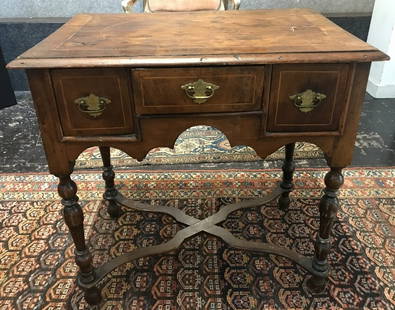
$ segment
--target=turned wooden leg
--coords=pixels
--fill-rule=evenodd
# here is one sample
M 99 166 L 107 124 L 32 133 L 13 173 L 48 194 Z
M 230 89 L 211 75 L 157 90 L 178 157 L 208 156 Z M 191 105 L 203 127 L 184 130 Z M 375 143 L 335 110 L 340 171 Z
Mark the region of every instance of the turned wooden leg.
M 339 202 L 337 196 L 338 189 L 342 186 L 344 179 L 340 168 L 332 168 L 325 176 L 325 183 L 326 187 L 324 193 L 319 205 L 320 217 L 320 222 L 319 233 L 315 245 L 315 254 L 313 260 L 313 269 L 324 274 L 328 274 L 329 266 L 327 259 L 331 245 L 330 236 L 333 224 L 334 223 L 339 206 Z M 327 277 L 322 277 L 314 275 L 307 283 L 311 291 L 316 293 L 324 290 L 327 282 Z
M 117 195 L 117 190 L 115 189 L 114 182 L 115 174 L 113 170 L 113 166 L 111 164 L 110 147 L 99 147 L 103 163 L 103 172 L 102 176 L 105 181 L 105 192 L 103 197 L 107 206 L 107 211 L 109 215 L 113 218 L 118 218 L 122 213 L 120 205 L 118 205 L 115 199 Z
M 84 219 L 82 209 L 78 202 L 76 183 L 71 180 L 70 175 L 59 176 L 58 194 L 62 197 L 63 212 L 64 220 L 68 227 L 75 245 L 75 260 L 80 269 L 78 277 L 79 277 L 79 282 L 88 285 L 95 281 L 95 272 L 92 263 L 92 257 L 87 247 L 85 242 L 83 221 Z M 101 297 L 98 288 L 93 287 L 85 290 L 84 289 L 86 301 L 91 305 L 96 305 L 100 303 Z
M 281 210 L 285 210 L 289 207 L 290 201 L 289 195 L 293 188 L 293 175 L 295 168 L 293 157 L 294 155 L 295 143 L 290 143 L 285 146 L 285 159 L 282 167 L 283 173 L 283 178 L 281 184 L 280 182 L 280 187 L 286 191 L 282 193 L 279 199 L 279 206 Z

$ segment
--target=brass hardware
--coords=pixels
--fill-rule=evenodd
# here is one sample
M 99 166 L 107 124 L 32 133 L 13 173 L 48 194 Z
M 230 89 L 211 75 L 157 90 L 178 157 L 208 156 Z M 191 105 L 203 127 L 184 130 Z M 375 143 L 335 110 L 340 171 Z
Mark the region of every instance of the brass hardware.
M 81 112 L 85 113 L 94 118 L 98 117 L 98 116 L 102 115 L 107 106 L 107 105 L 111 103 L 110 99 L 104 97 L 100 97 L 93 94 L 90 94 L 89 96 L 76 99 L 74 102 L 77 106 Z
M 182 89 L 185 90 L 186 95 L 190 98 L 196 103 L 201 104 L 205 102 L 214 95 L 215 91 L 220 87 L 217 85 L 203 81 L 202 79 L 197 80 L 199 81 L 192 82 L 181 86 Z
M 294 103 L 295 107 L 296 107 L 302 112 L 306 113 L 311 111 L 315 108 L 327 97 L 325 94 L 317 93 L 309 89 L 305 91 L 289 97 Z

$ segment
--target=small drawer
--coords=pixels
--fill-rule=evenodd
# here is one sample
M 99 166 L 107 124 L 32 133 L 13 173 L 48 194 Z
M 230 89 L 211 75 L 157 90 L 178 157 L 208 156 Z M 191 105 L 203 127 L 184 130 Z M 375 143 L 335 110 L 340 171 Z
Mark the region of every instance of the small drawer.
M 113 134 L 128 134 L 133 133 L 133 121 L 127 71 L 120 69 L 113 69 L 61 69 L 52 71 L 52 76 L 59 113 L 64 136 L 87 136 Z
M 327 132 L 340 133 L 342 125 L 343 117 L 347 108 L 347 99 L 346 92 L 348 88 L 350 65 L 346 64 L 326 64 L 322 65 L 308 64 L 280 65 L 273 67 L 272 90 L 268 111 L 267 124 L 267 132 Z
M 141 115 L 144 114 L 164 114 L 187 113 L 222 112 L 251 111 L 260 110 L 262 101 L 264 74 L 264 66 L 259 67 L 224 67 L 202 68 L 177 68 L 169 69 L 165 68 L 151 69 L 137 69 L 132 71 L 134 98 L 136 105 L 136 112 Z

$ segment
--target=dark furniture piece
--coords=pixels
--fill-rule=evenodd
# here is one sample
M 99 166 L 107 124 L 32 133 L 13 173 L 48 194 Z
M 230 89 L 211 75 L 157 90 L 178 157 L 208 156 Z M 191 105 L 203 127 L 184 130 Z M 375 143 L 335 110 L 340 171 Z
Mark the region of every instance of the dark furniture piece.
M 16 100 L 12 85 L 11 84 L 9 76 L 7 71 L 5 67 L 5 63 L 1 48 L 0 49 L 0 109 L 11 106 L 16 104 Z
M 184 239 L 202 231 L 218 236 L 234 247 L 278 254 L 293 260 L 313 275 L 307 283 L 313 291 L 323 290 L 328 274 L 327 258 L 330 248 L 330 234 L 339 204 L 337 192 L 343 183 L 342 169 L 350 164 L 371 61 L 387 60 L 386 55 L 351 35 L 312 10 L 293 9 L 283 10 L 239 11 L 136 15 L 132 14 L 106 15 L 78 15 L 50 37 L 12 62 L 9 68 L 26 68 L 40 124 L 50 172 L 60 179 L 58 190 L 64 206 L 64 219 L 69 228 L 76 247 L 76 262 L 80 268 L 78 283 L 85 291 L 86 300 L 92 305 L 101 302 L 97 282 L 119 265 L 139 257 L 167 252 L 177 248 Z M 166 207 L 154 207 L 125 199 L 114 187 L 114 174 L 110 160 L 110 147 L 118 148 L 141 160 L 149 150 L 157 146 L 172 146 L 178 135 L 187 128 L 201 124 L 213 126 L 223 131 L 233 145 L 250 145 L 264 158 L 286 144 L 283 180 L 270 196 L 226 206 L 217 213 L 201 221 L 178 210 Z M 292 190 L 293 157 L 295 141 L 306 141 L 318 145 L 324 152 L 330 169 L 325 178 L 326 189 L 319 205 L 320 223 L 314 257 L 304 257 L 290 250 L 275 245 L 239 240 L 224 229 L 216 225 L 237 209 L 258 206 L 278 197 L 281 209 L 286 209 L 290 202 L 289 195 Z M 110 216 L 118 217 L 122 206 L 146 211 L 167 213 L 188 227 L 178 232 L 172 240 L 162 245 L 136 250 L 116 258 L 97 268 L 93 268 L 91 255 L 84 240 L 83 213 L 78 201 L 76 184 L 71 180 L 74 161 L 83 150 L 94 145 L 100 146 L 104 167 L 103 177 L 106 185 L 104 196 Z

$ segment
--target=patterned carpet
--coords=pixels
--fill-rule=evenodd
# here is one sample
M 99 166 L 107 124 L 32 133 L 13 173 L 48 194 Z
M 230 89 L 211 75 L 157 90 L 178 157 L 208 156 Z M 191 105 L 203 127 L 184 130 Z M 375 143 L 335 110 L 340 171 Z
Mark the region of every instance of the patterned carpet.
M 173 149 L 165 147 L 158 147 L 150 151 L 144 160 L 139 162 L 121 151 L 116 149 L 111 149 L 111 154 L 112 162 L 115 167 L 128 167 L 145 165 L 198 163 L 207 162 L 235 162 L 256 161 L 261 159 L 252 148 L 245 146 L 231 146 L 227 138 L 222 132 L 215 128 L 201 125 L 192 127 L 184 131 L 177 139 Z M 102 164 L 101 160 L 100 153 L 97 147 L 93 147 L 84 151 L 79 157 L 76 163 L 76 168 L 101 168 Z M 317 146 L 309 143 L 296 143 L 295 159 L 300 159 L 323 158 L 323 154 Z M 269 156 L 266 160 L 276 160 L 284 158 L 284 147 Z
M 116 269 L 101 285 L 105 301 L 99 309 L 330 309 L 395 309 L 395 169 L 350 169 L 345 171 L 345 184 L 341 193 L 341 209 L 334 227 L 334 251 L 328 256 L 332 267 L 327 293 L 312 295 L 306 291 L 304 283 L 306 272 L 287 260 L 273 255 L 260 255 L 233 249 L 214 237 L 202 234 L 192 238 L 178 250 L 166 255 L 140 259 Z M 76 268 L 72 259 L 73 247 L 60 213 L 61 208 L 56 191 L 56 179 L 46 174 L 1 174 L 0 182 L 0 309 L 88 309 L 81 292 L 75 285 Z M 204 218 L 230 202 L 260 196 L 277 182 L 282 174 L 277 170 L 249 170 L 241 171 L 228 170 L 224 171 L 193 171 L 117 172 L 118 187 L 125 196 L 158 204 L 165 204 L 185 210 L 189 215 Z M 313 254 L 313 241 L 318 224 L 317 200 L 320 196 L 325 170 L 307 170 L 296 173 L 294 200 L 288 212 L 281 211 L 272 203 L 260 208 L 234 212 L 222 225 L 241 238 L 274 242 L 308 255 Z M 127 211 L 115 222 L 108 217 L 101 201 L 103 186 L 99 172 L 89 172 L 74 175 L 85 214 L 86 231 L 96 264 L 133 249 L 159 243 L 172 237 L 180 227 L 169 216 Z

